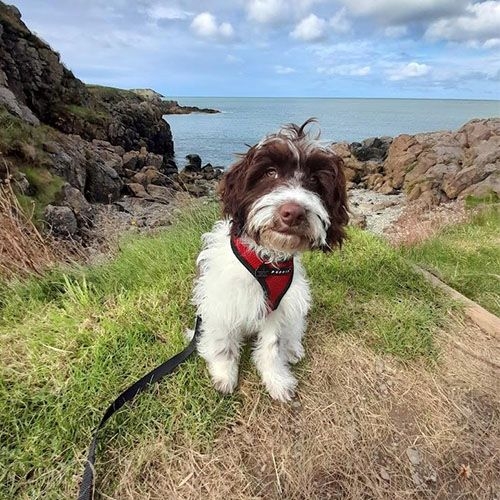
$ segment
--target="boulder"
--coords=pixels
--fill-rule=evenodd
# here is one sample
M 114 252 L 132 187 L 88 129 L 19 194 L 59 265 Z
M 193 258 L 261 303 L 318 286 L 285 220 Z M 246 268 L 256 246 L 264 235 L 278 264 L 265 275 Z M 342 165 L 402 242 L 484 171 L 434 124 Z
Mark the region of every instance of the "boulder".
M 77 220 L 71 208 L 64 206 L 59 206 L 47 205 L 44 211 L 44 219 L 53 233 L 60 236 L 72 236 L 77 232 L 78 228 Z
M 128 194 L 133 196 L 136 197 L 148 199 L 150 198 L 150 196 L 142 184 L 138 183 L 129 183 L 125 185 L 125 186 L 127 193 Z
M 85 187 L 85 196 L 90 202 L 105 203 L 113 202 L 119 198 L 123 184 L 122 180 L 116 171 L 102 162 L 100 163 L 95 162 L 87 164 L 87 177 Z
M 147 191 L 152 198 L 156 201 L 161 203 L 168 204 L 171 200 L 173 195 L 173 191 L 167 187 L 155 185 L 152 184 L 147 187 Z
M 61 192 L 62 196 L 61 203 L 62 206 L 69 207 L 75 216 L 79 227 L 91 225 L 94 215 L 94 211 L 92 206 L 85 198 L 81 191 L 73 187 L 68 183 L 63 186 Z
M 201 171 L 201 167 L 202 161 L 199 155 L 195 154 L 189 154 L 184 157 L 188 160 L 188 164 L 184 167 L 184 170 L 188 172 L 199 172 Z
M 356 142 L 350 144 L 349 149 L 355 158 L 360 161 L 369 161 L 367 160 L 383 161 L 387 156 L 388 150 L 391 142 L 391 138 L 383 138 L 373 137 L 364 140 L 362 143 Z

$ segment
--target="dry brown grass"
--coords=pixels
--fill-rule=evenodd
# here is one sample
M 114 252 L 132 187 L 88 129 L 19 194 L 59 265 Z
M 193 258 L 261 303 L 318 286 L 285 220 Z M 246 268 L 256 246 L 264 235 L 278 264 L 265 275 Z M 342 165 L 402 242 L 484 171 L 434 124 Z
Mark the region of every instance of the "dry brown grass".
M 9 178 L 0 182 L 0 275 L 9 278 L 15 276 L 23 276 L 31 273 L 42 274 L 44 270 L 54 265 L 54 263 L 65 259 L 66 253 L 60 245 L 56 246 L 52 239 L 40 233 L 33 223 L 30 216 L 25 213 L 19 204 L 14 193 Z
M 472 209 L 466 212 L 464 200 L 458 200 L 449 203 L 430 207 L 426 204 L 418 202 L 411 202 L 406 205 L 403 213 L 397 221 L 391 225 L 385 233 L 389 241 L 396 246 L 411 246 L 416 245 L 426 240 L 439 233 L 443 227 L 464 222 L 470 219 L 473 213 Z
M 127 499 L 297 499 L 354 499 L 447 498 L 495 499 L 500 486 L 499 439 L 500 434 L 498 393 L 500 352 L 497 339 L 489 337 L 474 327 L 452 317 L 450 330 L 442 332 L 439 340 L 444 353 L 437 366 L 405 365 L 387 356 L 381 357 L 353 338 L 340 338 L 322 331 L 322 325 L 312 325 L 308 346 L 309 362 L 302 374 L 298 400 L 291 405 L 273 404 L 265 393 L 259 393 L 257 377 L 246 374 L 239 390 L 243 393 L 244 404 L 236 422 L 219 436 L 210 451 L 200 451 L 190 443 L 177 444 L 159 435 L 157 440 L 140 444 L 125 457 L 117 458 L 118 470 L 113 466 L 103 483 L 118 482 L 113 495 L 104 498 Z M 408 456 L 413 453 L 413 464 Z

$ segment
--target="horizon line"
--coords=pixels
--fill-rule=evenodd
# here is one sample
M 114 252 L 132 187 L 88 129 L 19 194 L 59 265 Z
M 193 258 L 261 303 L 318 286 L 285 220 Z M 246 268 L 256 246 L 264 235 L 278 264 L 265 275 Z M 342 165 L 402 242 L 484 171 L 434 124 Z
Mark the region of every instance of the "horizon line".
M 165 95 L 164 99 L 175 98 L 223 98 L 246 99 L 340 99 L 347 99 L 352 100 L 356 99 L 361 100 L 438 100 L 461 101 L 483 101 L 496 102 L 500 103 L 500 98 L 497 99 L 493 98 L 453 98 L 431 97 L 351 97 L 312 96 L 238 96 L 216 95 Z

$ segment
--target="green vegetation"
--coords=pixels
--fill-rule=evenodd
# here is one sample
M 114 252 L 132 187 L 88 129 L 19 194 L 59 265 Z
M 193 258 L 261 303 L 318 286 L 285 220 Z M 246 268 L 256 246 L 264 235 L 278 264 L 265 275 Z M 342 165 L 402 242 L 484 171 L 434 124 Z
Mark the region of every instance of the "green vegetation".
M 92 107 L 88 106 L 70 105 L 65 105 L 65 111 L 87 122 L 92 124 L 103 125 L 109 118 L 109 114 L 103 110 L 97 110 Z
M 403 250 L 404 255 L 417 264 L 433 272 L 449 285 L 495 314 L 500 316 L 500 209 L 498 205 L 494 204 L 482 208 L 469 222 L 446 228 L 437 236 L 415 247 Z
M 190 305 L 190 294 L 201 233 L 210 228 L 218 210 L 203 207 L 203 213 L 187 212 L 176 225 L 157 235 L 126 238 L 115 261 L 98 266 L 53 272 L 45 278 L 0 285 L 0 352 L 2 359 L 0 394 L 0 475 L 0 497 L 47 498 L 68 498 L 74 495 L 78 476 L 82 469 L 84 453 L 93 429 L 105 408 L 121 390 L 184 346 L 183 331 L 193 323 L 193 309 Z M 312 281 L 315 304 L 312 312 L 309 336 L 346 335 L 360 336 L 376 350 L 394 355 L 405 360 L 433 358 L 437 355 L 433 337 L 449 304 L 408 267 L 403 259 L 383 242 L 361 231 L 353 230 L 344 249 L 331 255 L 311 254 L 304 259 Z M 234 397 L 221 397 L 211 386 L 203 362 L 194 357 L 172 377 L 136 401 L 132 410 L 125 408 L 110 422 L 102 436 L 107 448 L 100 453 L 99 470 L 103 470 L 105 461 L 154 436 L 172 443 L 184 438 L 201 449 L 209 446 L 217 429 L 233 418 L 238 404 L 238 391 Z M 106 491 L 112 491 L 112 484 L 107 484 Z
M 96 99 L 98 101 L 103 101 L 109 103 L 117 103 L 122 102 L 126 100 L 133 99 L 137 101 L 141 100 L 138 95 L 133 92 L 129 90 L 91 84 L 86 84 L 86 87 L 89 91 Z
M 59 176 L 50 173 L 46 167 L 47 161 L 47 155 L 43 148 L 43 143 L 54 139 L 56 133 L 51 127 L 43 125 L 33 126 L 10 114 L 4 108 L 0 107 L 0 152 L 7 154 L 12 174 L 17 170 L 25 174 L 32 190 L 29 194 L 17 193 L 17 197 L 21 205 L 27 214 L 32 214 L 34 221 L 38 224 L 41 220 L 44 207 L 54 201 L 64 182 Z
M 27 123 L 11 114 L 4 108 L 0 105 L 0 151 L 5 152 L 15 146 L 16 142 L 20 142 L 31 145 L 37 148 L 41 148 L 42 144 L 54 137 L 55 131 L 50 127 L 45 125 L 33 126 Z

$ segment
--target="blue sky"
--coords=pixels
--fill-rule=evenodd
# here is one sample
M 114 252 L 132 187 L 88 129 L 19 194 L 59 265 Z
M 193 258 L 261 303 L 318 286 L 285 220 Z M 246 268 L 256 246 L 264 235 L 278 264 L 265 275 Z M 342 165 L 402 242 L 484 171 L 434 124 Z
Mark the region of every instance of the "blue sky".
M 11 0 L 21 11 L 26 24 L 60 53 L 63 61 L 77 76 L 86 82 L 127 88 L 150 87 L 168 96 L 308 96 L 331 97 L 391 97 L 500 99 L 500 0 L 335 0 L 177 0 Z

